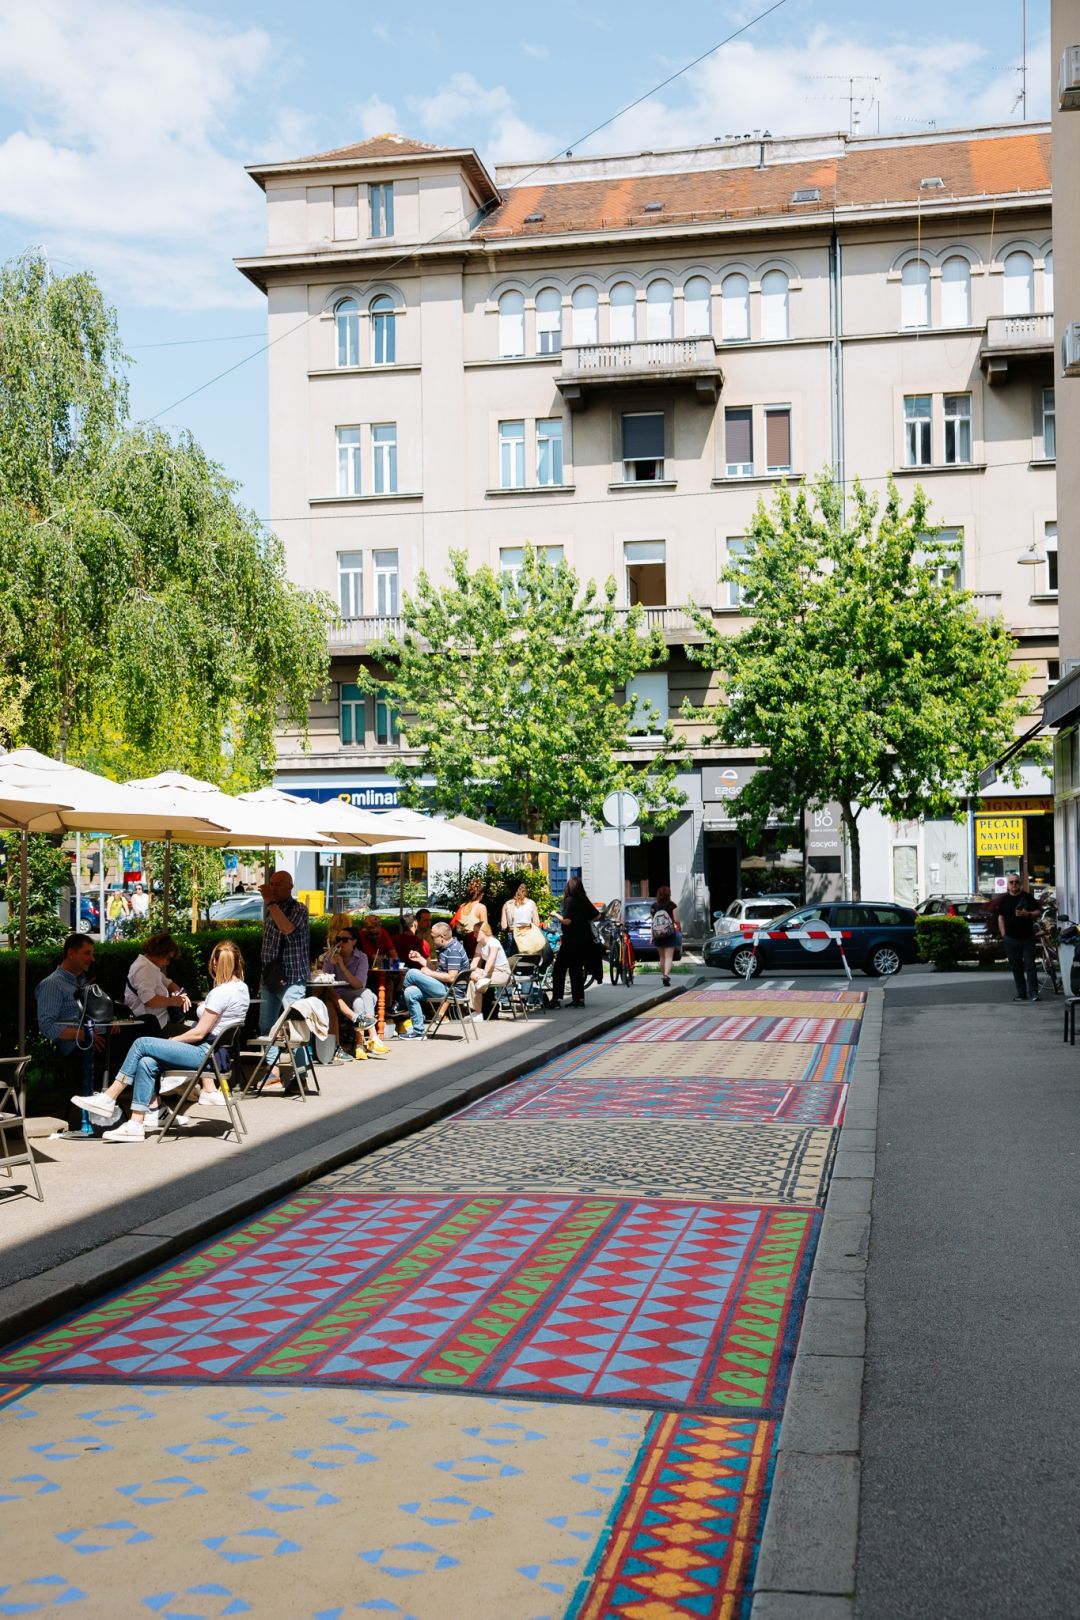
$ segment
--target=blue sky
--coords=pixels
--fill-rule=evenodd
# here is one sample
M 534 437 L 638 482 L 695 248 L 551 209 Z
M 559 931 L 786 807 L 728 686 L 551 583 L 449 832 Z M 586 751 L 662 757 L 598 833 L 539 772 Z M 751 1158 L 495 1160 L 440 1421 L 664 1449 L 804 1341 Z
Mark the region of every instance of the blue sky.
M 213 8 L 108 0 L 35 0 L 34 5 L 0 5 L 0 256 L 43 244 L 57 268 L 90 267 L 117 308 L 131 361 L 134 414 L 191 429 L 266 516 L 266 409 L 262 298 L 232 269 L 231 256 L 259 249 L 263 237 L 262 194 L 243 172 L 243 163 L 315 152 L 391 128 L 438 143 L 475 145 L 486 159 L 544 159 L 571 143 L 577 152 L 653 148 L 764 127 L 776 134 L 848 127 L 847 76 L 858 75 L 863 130 L 899 131 L 1018 119 L 1021 0 L 907 0 L 903 7 L 787 0 L 774 14 L 583 146 L 579 137 L 761 11 L 771 0 L 736 4 L 686 0 L 660 15 L 646 0 L 553 0 L 531 8 L 453 7 L 424 0 L 396 9 L 367 0 L 310 0 L 302 7 L 270 0 L 221 0 Z M 1047 117 L 1049 104 L 1048 0 L 1028 0 L 1028 118 Z M 245 359 L 234 373 L 204 388 L 215 374 Z

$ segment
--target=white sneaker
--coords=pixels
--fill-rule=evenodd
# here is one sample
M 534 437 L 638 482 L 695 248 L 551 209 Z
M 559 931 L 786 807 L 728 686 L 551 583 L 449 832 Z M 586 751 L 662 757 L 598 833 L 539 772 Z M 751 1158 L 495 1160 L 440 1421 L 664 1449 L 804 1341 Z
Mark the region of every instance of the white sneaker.
M 108 1124 L 115 1124 L 120 1116 L 120 1111 L 114 1098 L 105 1091 L 86 1096 L 74 1096 L 70 1099 L 73 1106 L 95 1116 L 99 1116 Z
M 155 1109 L 147 1111 L 143 1116 L 143 1129 L 145 1134 L 152 1134 L 160 1132 L 159 1110 Z
M 145 1141 L 145 1131 L 142 1122 L 130 1118 L 114 1129 L 105 1131 L 102 1140 L 110 1142 L 140 1142 Z
M 168 1075 L 159 1081 L 158 1090 L 161 1095 L 171 1094 L 179 1090 L 190 1081 L 193 1071 Z
M 210 1091 L 202 1090 L 197 1100 L 198 1105 L 224 1108 L 227 1106 L 224 1094 L 217 1090 Z

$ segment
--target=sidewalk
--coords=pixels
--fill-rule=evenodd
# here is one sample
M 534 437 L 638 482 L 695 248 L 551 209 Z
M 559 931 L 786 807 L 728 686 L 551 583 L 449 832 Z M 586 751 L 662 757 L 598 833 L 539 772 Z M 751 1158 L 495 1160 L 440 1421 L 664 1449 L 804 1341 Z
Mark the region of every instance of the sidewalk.
M 1080 1614 L 1080 1537 L 1077 1533 L 1077 1437 L 1080 1432 L 1080 1307 L 1077 1284 L 1080 1249 L 1080 1049 L 1062 1045 L 1062 999 L 1014 1006 L 1007 974 L 946 975 L 908 971 L 886 987 L 876 1173 L 867 1286 L 868 1344 L 863 1403 L 863 1464 L 856 1620 L 974 1620 L 986 1616 L 1070 1620 Z
M 9 1186 L 25 1185 L 18 1170 L 11 1185 L 0 1179 L 0 1343 L 165 1258 L 338 1165 L 429 1124 L 584 1039 L 600 1035 L 625 1017 L 679 992 L 663 990 L 659 975 L 644 975 L 629 989 L 606 984 L 589 989 L 585 1013 L 565 1008 L 516 1021 L 504 1017 L 480 1027 L 480 1040 L 464 1043 L 456 1032 L 426 1042 L 391 1042 L 389 1057 L 317 1069 L 322 1094 L 302 1103 L 297 1096 L 252 1098 L 243 1106 L 249 1133 L 240 1144 L 224 1140 L 217 1122 L 199 1131 L 134 1145 L 35 1138 L 45 1202 L 11 1194 Z

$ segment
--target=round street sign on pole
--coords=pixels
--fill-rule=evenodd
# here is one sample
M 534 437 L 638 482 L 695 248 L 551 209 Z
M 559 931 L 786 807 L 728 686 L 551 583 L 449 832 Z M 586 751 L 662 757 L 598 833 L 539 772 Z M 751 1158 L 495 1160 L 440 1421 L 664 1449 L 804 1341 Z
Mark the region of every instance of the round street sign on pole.
M 637 796 L 627 790 L 611 792 L 605 799 L 603 805 L 604 820 L 611 826 L 623 831 L 635 825 L 640 811 L 640 804 Z

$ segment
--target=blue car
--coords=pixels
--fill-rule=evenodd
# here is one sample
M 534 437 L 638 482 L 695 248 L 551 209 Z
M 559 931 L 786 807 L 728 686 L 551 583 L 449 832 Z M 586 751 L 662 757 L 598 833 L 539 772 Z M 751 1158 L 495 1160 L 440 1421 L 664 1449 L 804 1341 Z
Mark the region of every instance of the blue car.
M 781 936 L 821 925 L 842 932 L 844 953 L 849 965 L 871 976 L 889 977 L 916 960 L 914 911 L 891 902 L 861 901 L 806 906 L 766 925 L 772 937 L 760 939 L 755 952 L 751 940 L 736 936 L 707 938 L 703 952 L 705 965 L 730 970 L 737 977 L 756 976 L 768 969 L 786 973 L 794 968 L 832 972 L 843 967 L 839 946 L 830 940 L 817 950 L 814 943 Z
M 98 906 L 87 894 L 81 894 L 80 899 L 78 922 L 74 918 L 75 904 L 73 897 L 71 904 L 71 924 L 76 932 L 86 934 L 98 932 L 100 919 Z
M 658 959 L 658 951 L 652 937 L 651 920 L 653 901 L 647 898 L 626 900 L 623 906 L 623 915 L 636 957 L 640 960 Z M 673 941 L 675 948 L 675 960 L 681 959 L 682 934 L 676 929 Z

